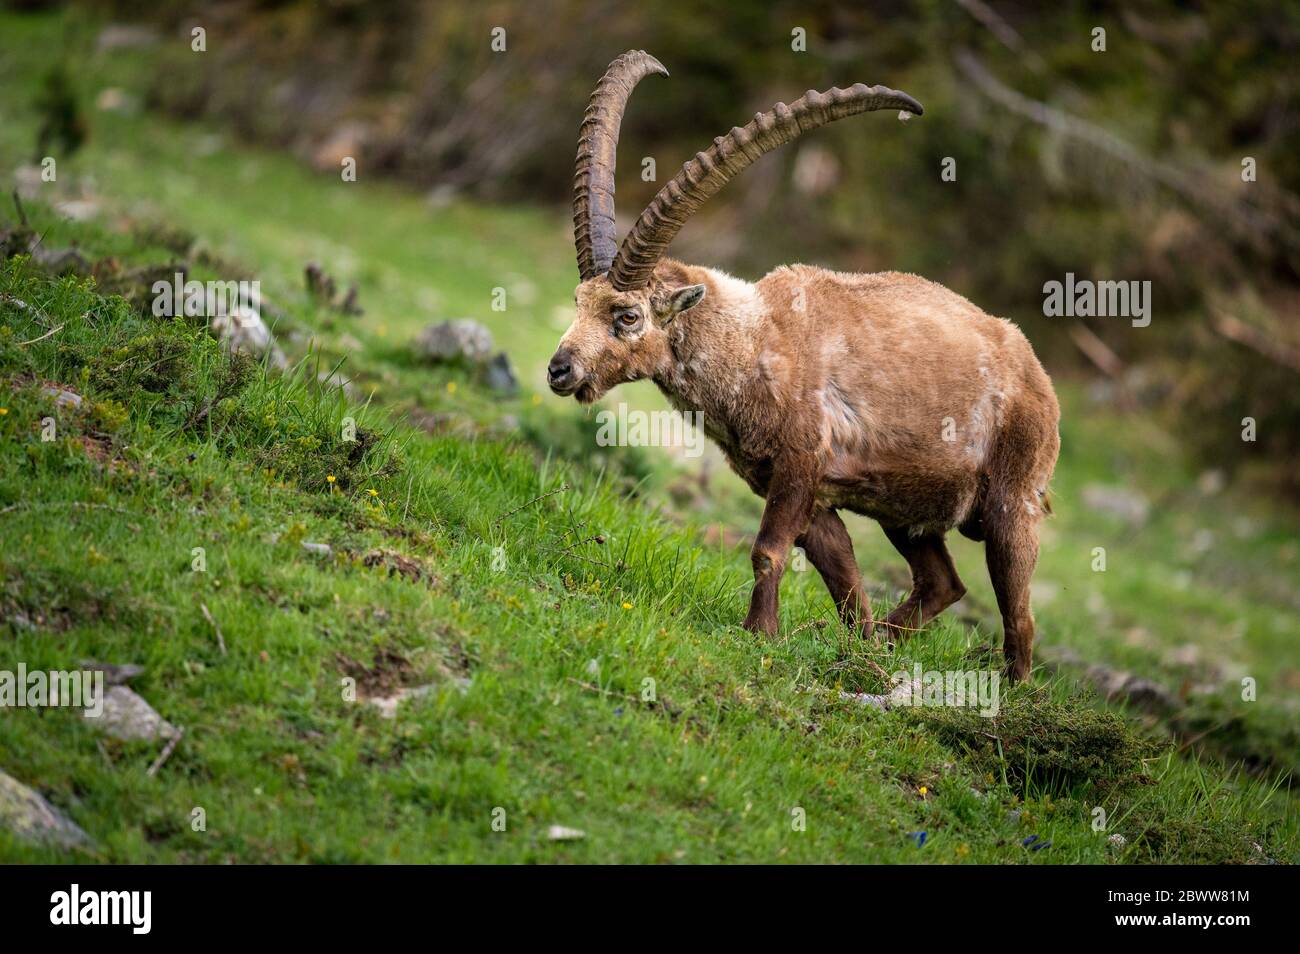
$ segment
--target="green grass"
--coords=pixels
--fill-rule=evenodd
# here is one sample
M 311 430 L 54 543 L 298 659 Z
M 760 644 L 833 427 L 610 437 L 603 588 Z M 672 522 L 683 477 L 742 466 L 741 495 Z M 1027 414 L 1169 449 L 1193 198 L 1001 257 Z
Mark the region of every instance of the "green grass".
M 90 140 L 28 211 L 46 243 L 141 266 L 166 262 L 197 238 L 196 278 L 256 277 L 286 316 L 276 330 L 296 363 L 287 373 L 240 365 L 194 324 L 153 318 L 84 281 L 47 278 L 20 256 L 0 265 L 0 668 L 72 669 L 88 658 L 147 667 L 133 686 L 186 735 L 156 776 L 146 774 L 161 746 L 107 741 L 69 709 L 0 712 L 0 767 L 66 810 L 96 841 L 89 852 L 34 847 L 0 831 L 0 860 L 156 862 L 362 861 L 1223 862 L 1295 859 L 1300 836 L 1285 773 L 1295 760 L 1296 518 L 1238 492 L 1205 499 L 1154 421 L 1096 409 L 1064 381 L 1063 452 L 1038 580 L 1055 584 L 1055 599 L 1038 601 L 1044 658 L 1057 646 L 1167 682 L 1211 681 L 1216 692 L 1188 697 L 1182 726 L 1083 696 L 1068 671 L 1015 688 L 992 721 L 945 709 L 880 712 L 841 701 L 840 690 L 880 692 L 895 669 L 968 669 L 996 665 L 997 630 L 950 614 L 894 652 L 864 643 L 837 626 L 815 573 L 790 573 L 783 585 L 782 636 L 769 642 L 740 630 L 750 579 L 744 546 L 705 544 L 701 527 L 718 522 L 752 533 L 756 505 L 721 474 L 701 509 L 670 503 L 680 468 L 651 454 L 616 448 L 592 460 L 594 425 L 575 407 L 534 391 L 570 300 L 574 269 L 562 216 L 545 210 L 427 205 L 420 196 L 367 179 L 347 184 L 188 125 L 94 113 Z M 407 340 L 428 320 L 465 315 L 487 322 L 521 369 L 525 393 L 506 402 L 487 395 L 464 370 L 427 368 L 408 358 Z M 0 15 L 0 169 L 29 158 L 36 79 L 60 32 L 51 19 Z M 1138 534 L 1081 509 L 1080 488 L 1095 481 L 1132 483 L 1165 505 Z M 359 287 L 366 316 L 346 319 L 307 300 L 299 274 L 310 258 Z M 881 612 L 901 562 L 870 523 L 852 525 Z M 437 690 L 403 704 L 395 721 L 344 697 L 345 677 L 371 693 L 433 683 Z M 976 618 L 992 604 L 977 545 L 953 544 Z M 72 224 L 51 211 L 91 175 L 97 183 L 98 221 Z M 88 100 L 101 85 L 130 84 L 132 53 L 78 71 Z M 343 357 L 362 398 L 317 383 Z M 80 409 L 56 409 L 41 385 L 53 381 L 84 396 Z M 442 434 L 411 426 L 411 411 L 464 423 Z M 550 824 L 584 830 L 580 841 L 548 842 Z M 1259 702 L 1239 701 L 1240 674 L 1259 680 Z M 1234 764 L 1260 751 L 1271 756 L 1254 776 Z M 1107 547 L 1107 572 L 1092 573 L 1092 547 Z M 492 288 L 507 287 L 507 312 L 490 310 Z M 46 417 L 56 418 L 57 440 L 40 440 Z M 205 809 L 207 831 L 191 830 L 193 809 Z M 330 543 L 331 556 L 312 555 L 302 542 Z M 203 606 L 222 628 L 224 655 Z M 361 440 L 343 439 L 349 416 Z M 1213 545 L 1188 547 L 1203 529 Z

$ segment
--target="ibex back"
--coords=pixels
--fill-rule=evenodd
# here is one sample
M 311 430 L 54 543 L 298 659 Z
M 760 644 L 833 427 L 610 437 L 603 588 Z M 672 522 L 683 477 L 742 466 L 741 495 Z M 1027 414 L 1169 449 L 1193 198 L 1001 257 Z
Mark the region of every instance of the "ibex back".
M 631 90 L 646 74 L 666 71 L 653 57 L 636 50 L 616 58 L 593 94 L 580 135 L 575 182 L 575 237 L 582 280 L 576 291 L 577 315 L 547 369 L 551 390 L 590 403 L 621 382 L 652 378 L 677 409 L 697 411 L 734 470 L 767 502 L 752 552 L 755 581 L 745 627 L 772 635 L 778 628 L 778 587 L 792 546 L 800 546 L 820 573 L 845 623 L 869 635 L 874 625 L 847 531 L 837 511 L 846 510 L 876 519 L 911 567 L 912 592 L 883 622 L 892 638 L 918 629 L 966 592 L 943 541 L 951 528 L 985 544 L 987 563 L 1004 625 L 1004 656 L 1008 677 L 1018 681 L 1030 672 L 1034 631 L 1028 588 L 1037 557 L 1037 531 L 1059 447 L 1057 402 L 1049 380 L 1020 330 L 937 284 L 904 273 L 844 274 L 808 266 L 781 267 L 753 285 L 713 269 L 687 265 L 662 256 L 673 236 L 704 200 L 762 154 L 815 127 L 857 113 L 885 108 L 921 114 L 921 105 L 903 92 L 863 85 L 808 94 L 789 106 L 782 104 L 716 140 L 662 189 L 617 248 L 614 237 L 613 175 L 619 123 Z

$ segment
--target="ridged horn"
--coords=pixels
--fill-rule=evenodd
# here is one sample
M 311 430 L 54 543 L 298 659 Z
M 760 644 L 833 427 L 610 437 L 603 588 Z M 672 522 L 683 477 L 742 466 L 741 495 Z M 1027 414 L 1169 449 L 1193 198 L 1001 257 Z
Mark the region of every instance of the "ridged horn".
M 622 116 L 632 91 L 640 80 L 653 72 L 668 76 L 667 70 L 653 57 L 643 51 L 627 51 L 612 61 L 591 96 L 580 131 L 575 167 L 574 186 L 574 236 L 580 274 L 584 281 L 608 272 L 618 247 L 615 225 L 615 176 L 616 154 Z
M 899 109 L 921 116 L 924 107 L 908 94 L 884 87 L 857 84 L 847 89 L 833 88 L 824 92 L 810 91 L 790 105 L 779 103 L 770 111 L 757 114 L 749 124 L 714 139 L 713 145 L 684 164 L 678 174 L 662 188 L 638 218 L 619 249 L 609 273 L 612 286 L 621 291 L 644 287 L 666 248 L 692 214 L 733 177 L 769 151 L 830 122 L 865 112 L 883 109 Z

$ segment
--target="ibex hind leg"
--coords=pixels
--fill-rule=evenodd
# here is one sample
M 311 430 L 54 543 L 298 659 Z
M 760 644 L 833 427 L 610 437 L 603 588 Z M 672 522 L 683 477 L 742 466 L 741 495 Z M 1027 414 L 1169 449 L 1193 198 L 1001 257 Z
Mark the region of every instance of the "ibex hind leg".
M 883 527 L 886 536 L 909 564 L 912 578 L 912 590 L 908 597 L 884 620 L 890 639 L 906 638 L 963 596 L 966 591 L 940 533 L 929 533 L 913 537 L 905 527 Z
M 1038 526 L 1046 511 L 1046 486 L 1055 464 L 1059 443 L 1053 420 L 1051 429 L 1023 426 L 1005 436 L 995 460 L 988 493 L 983 504 L 980 528 L 985 539 L 986 561 L 1004 627 L 1003 651 L 1006 675 L 1012 683 L 1028 677 L 1031 671 L 1035 624 L 1030 605 L 1030 584 L 1039 552 Z
M 871 608 L 862 587 L 861 573 L 856 562 L 851 539 L 842 520 L 834 510 L 822 510 L 815 513 L 807 530 L 796 539 L 796 545 L 802 548 L 810 561 L 820 574 L 845 625 L 851 629 L 857 629 L 865 636 L 871 634 L 873 622 Z
M 1009 508 L 1003 520 L 986 521 L 986 561 L 1003 623 L 1004 632 L 1003 651 L 1006 675 L 1010 681 L 1016 682 L 1028 677 L 1031 668 L 1035 625 L 1030 606 L 1030 582 L 1036 563 L 1038 552 L 1037 520 L 1026 515 L 1013 515 Z

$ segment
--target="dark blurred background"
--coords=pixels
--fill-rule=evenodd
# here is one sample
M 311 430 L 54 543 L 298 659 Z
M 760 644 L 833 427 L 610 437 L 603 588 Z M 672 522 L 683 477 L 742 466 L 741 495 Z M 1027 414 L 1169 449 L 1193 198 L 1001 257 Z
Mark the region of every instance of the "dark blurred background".
M 1015 317 L 1053 370 L 1078 365 L 1095 375 L 1093 397 L 1127 408 L 1169 415 L 1180 435 L 1217 467 L 1242 470 L 1294 495 L 1300 434 L 1300 99 L 1300 3 L 1071 2 L 1052 4 L 950 0 L 849 4 L 825 0 L 705 6 L 678 0 L 648 4 L 563 0 L 461 4 L 434 0 L 187 3 L 85 3 L 106 18 L 180 36 L 199 20 L 224 40 L 197 61 L 181 43 L 169 44 L 149 80 L 146 106 L 181 117 L 215 119 L 243 139 L 289 150 L 323 170 L 336 170 L 341 156 L 363 156 L 367 168 L 450 198 L 460 196 L 561 207 L 569 202 L 575 135 L 589 91 L 611 58 L 627 48 L 645 48 L 673 73 L 642 83 L 624 121 L 619 172 L 620 216 L 627 224 L 681 162 L 754 112 L 813 88 L 877 82 L 905 90 L 925 103 L 927 114 L 902 128 L 891 113 L 839 123 L 777 152 L 741 177 L 682 233 L 673 254 L 755 277 L 780 262 L 800 260 L 852 269 L 895 268 L 917 272 L 961 290 L 991 312 Z M 1153 324 L 1135 329 L 1125 319 L 1043 319 L 1043 283 L 1066 275 L 1101 280 L 1151 280 Z M 1206 425 L 1250 416 L 1256 420 L 1258 439 L 1224 454 L 1224 427 Z M 494 28 L 505 28 L 506 52 L 493 52 L 488 41 Z M 655 158 L 658 182 L 641 181 L 642 158 Z M 50 78 L 48 110 L 58 111 L 58 71 Z M 939 178 L 945 157 L 955 160 L 956 181 Z M 806 31 L 806 52 L 791 49 L 795 28 Z M 1096 50 L 1095 27 L 1106 29 L 1104 52 Z

